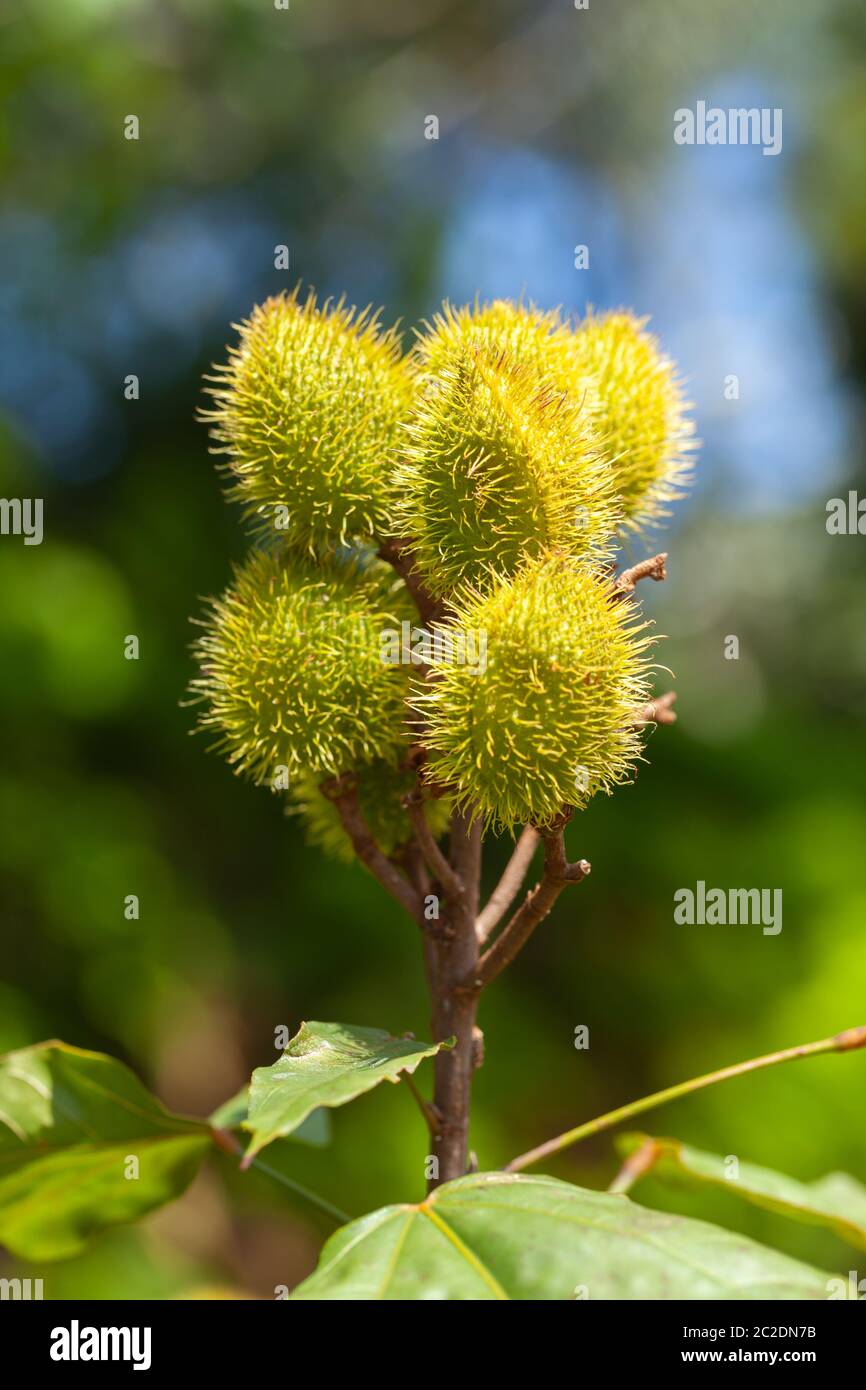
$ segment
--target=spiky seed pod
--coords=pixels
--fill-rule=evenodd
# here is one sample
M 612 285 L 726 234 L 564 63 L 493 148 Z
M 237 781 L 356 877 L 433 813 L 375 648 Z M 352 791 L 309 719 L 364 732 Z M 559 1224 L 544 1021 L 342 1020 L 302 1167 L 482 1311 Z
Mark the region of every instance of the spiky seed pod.
M 406 667 L 382 661 L 382 633 L 399 627 L 402 604 L 393 602 L 393 578 L 384 578 L 384 565 L 361 571 L 349 562 L 313 565 L 302 553 L 254 551 L 235 573 L 234 582 L 222 597 L 212 603 L 195 650 L 202 674 L 190 684 L 193 694 L 205 705 L 199 724 L 219 735 L 216 745 L 238 772 L 279 790 L 295 772 L 306 768 L 333 775 L 375 758 L 392 755 L 405 729 Z
M 487 824 L 508 829 L 527 822 L 549 823 L 565 805 L 582 806 L 599 790 L 608 791 L 628 777 L 640 755 L 640 737 L 633 727 L 637 712 L 648 699 L 647 625 L 635 623 L 632 603 L 614 599 L 608 579 L 561 556 L 553 555 L 527 565 L 512 581 L 500 580 L 488 595 L 464 594 L 456 601 L 454 624 L 462 633 L 486 634 L 486 662 L 471 666 L 450 660 L 434 660 L 432 675 L 410 700 L 426 725 L 425 739 L 434 753 L 430 773 L 451 789 L 458 807 L 477 810 Z
M 378 532 L 384 524 L 390 461 L 397 438 L 398 421 L 406 415 L 413 392 L 412 377 L 402 359 L 395 331 L 381 332 L 375 314 L 346 307 L 343 300 L 318 307 L 313 292 L 302 302 L 297 292 L 268 299 L 240 327 L 240 341 L 211 379 L 214 409 L 202 413 L 236 482 L 228 494 L 242 503 L 245 515 L 261 531 L 315 551 Z
M 573 334 L 573 368 L 576 380 L 583 380 L 588 373 L 596 379 L 599 402 L 598 427 L 613 469 L 628 528 L 637 529 L 667 516 L 666 504 L 679 498 L 690 475 L 690 454 L 695 446 L 693 423 L 687 414 L 688 405 L 674 363 L 664 355 L 655 336 L 645 330 L 646 320 L 624 310 L 597 316 L 590 313 Z
M 378 845 L 387 854 L 392 854 L 412 838 L 412 826 L 399 800 L 414 786 L 415 774 L 402 771 L 394 762 L 378 761 L 358 768 L 356 776 L 360 808 L 365 821 Z M 308 843 L 345 862 L 352 862 L 356 856 L 333 801 L 323 795 L 319 787 L 321 777 L 304 770 L 290 786 L 288 814 L 299 815 L 303 821 Z M 444 798 L 426 800 L 424 807 L 428 824 L 437 838 L 447 831 L 450 815 L 450 803 Z
M 437 353 L 438 369 L 427 381 L 406 428 L 403 456 L 396 472 L 395 530 L 405 538 L 428 587 L 438 597 L 465 583 L 487 588 L 496 576 L 513 574 L 525 560 L 553 546 L 575 557 L 606 558 L 620 516 L 611 471 L 599 448 L 589 414 L 580 402 L 546 385 L 534 368 L 469 345 Z
M 494 357 L 504 356 L 514 362 L 532 368 L 553 388 L 570 394 L 580 403 L 592 406 L 592 382 L 575 379 L 571 329 L 562 322 L 557 310 L 541 311 L 533 305 L 495 300 L 457 308 L 447 303 L 419 335 L 410 356 L 411 363 L 422 377 L 435 377 L 453 356 L 455 350 L 466 349 L 485 352 Z

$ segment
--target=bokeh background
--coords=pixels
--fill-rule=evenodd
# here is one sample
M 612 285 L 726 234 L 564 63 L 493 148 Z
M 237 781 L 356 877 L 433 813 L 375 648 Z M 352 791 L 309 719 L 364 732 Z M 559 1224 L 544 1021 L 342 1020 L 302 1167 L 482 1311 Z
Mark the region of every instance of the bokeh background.
M 3 15 L 1 495 L 45 497 L 46 537 L 40 548 L 0 539 L 2 973 L 0 1045 L 5 1050 L 51 1036 L 122 1055 L 169 1105 L 203 1115 L 273 1056 L 274 1027 L 330 1018 L 425 1034 L 428 1022 L 415 933 L 365 873 L 311 855 L 274 798 L 237 780 L 206 749 L 181 701 L 191 672 L 189 615 L 224 585 L 246 542 L 194 420 L 203 374 L 251 303 L 300 279 L 413 324 L 448 298 L 526 294 L 545 306 L 630 305 L 647 314 L 687 376 L 703 444 L 696 487 L 661 540 L 671 553 L 669 583 L 643 586 L 679 696 L 679 724 L 656 732 L 637 784 L 593 805 L 568 829 L 570 852 L 594 865 L 483 1003 L 488 1059 L 477 1079 L 472 1142 L 482 1166 L 493 1166 L 570 1124 L 689 1075 L 866 1021 L 866 729 L 866 537 L 827 535 L 826 501 L 861 487 L 866 354 L 866 13 L 858 0 L 723 0 L 712 7 L 672 0 L 519 3 L 515 0 L 293 0 L 285 12 L 268 0 L 23 0 Z M 48 1297 L 162 1297 L 227 1287 L 266 1297 L 306 1275 L 331 1224 L 287 1185 L 213 1166 L 182 1200 L 137 1228 L 103 1235 L 84 1257 L 42 1271 Z M 840 1167 L 866 1180 L 866 1055 L 819 1059 L 729 1084 L 646 1118 L 650 1129 L 810 1179 Z M 337 1113 L 328 1149 L 292 1148 L 284 1173 L 352 1215 L 420 1193 L 425 1134 L 404 1087 L 385 1087 Z M 735 1204 L 644 1183 L 640 1199 L 719 1219 L 835 1271 L 857 1263 L 832 1237 Z M 696 103 L 783 108 L 783 152 L 675 145 L 672 113 Z M 674 925 L 673 892 L 696 884 L 783 889 L 784 930 Z M 549 1169 L 585 1185 L 605 1185 L 617 1167 L 609 1136 L 570 1151 Z M 290 247 L 291 271 L 274 270 L 274 245 Z M 140 660 L 123 659 L 124 636 L 139 635 Z M 139 115 L 140 140 L 122 138 L 126 115 Z M 140 920 L 124 920 L 127 894 L 140 895 Z M 140 376 L 140 400 L 123 398 L 127 374 Z M 574 269 L 574 246 L 589 247 L 590 269 Z M 590 1028 L 589 1052 L 573 1047 L 577 1025 Z M 426 116 L 439 117 L 439 140 L 424 139 Z M 728 635 L 740 638 L 739 660 L 723 657 Z M 490 851 L 491 879 L 507 849 Z

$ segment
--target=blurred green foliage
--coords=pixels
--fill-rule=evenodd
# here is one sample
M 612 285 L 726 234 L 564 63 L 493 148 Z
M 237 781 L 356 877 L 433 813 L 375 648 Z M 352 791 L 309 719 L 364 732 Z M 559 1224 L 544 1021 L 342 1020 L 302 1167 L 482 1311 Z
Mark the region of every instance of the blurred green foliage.
M 428 1023 L 416 932 L 362 871 L 311 854 L 275 798 L 236 779 L 212 756 L 180 702 L 191 671 L 189 614 L 224 585 L 244 542 L 193 421 L 203 371 L 252 300 L 287 283 L 273 268 L 273 245 L 290 244 L 293 275 L 414 319 L 457 290 L 454 229 L 465 171 L 528 149 L 602 185 L 628 209 L 662 199 L 672 163 L 671 109 L 712 88 L 739 106 L 743 74 L 760 73 L 763 93 L 785 92 L 784 204 L 806 244 L 815 301 L 834 328 L 826 363 L 833 411 L 861 420 L 866 388 L 862 126 L 863 7 L 729 3 L 716 14 L 669 0 L 570 11 L 445 0 L 294 3 L 281 13 L 262 0 L 75 1 L 57 7 L 23 3 L 4 22 L 2 164 L 8 200 L 0 225 L 4 272 L 2 494 L 45 497 L 46 538 L 39 548 L 0 538 L 0 707 L 5 737 L 0 786 L 3 951 L 0 1038 L 3 1050 L 50 1036 L 122 1055 L 169 1106 L 205 1115 L 273 1056 L 273 1029 L 312 1016 L 426 1035 Z M 808 454 L 781 469 L 768 504 L 744 509 L 740 483 L 765 467 L 762 446 L 707 429 L 700 489 L 666 544 L 673 578 L 644 597 L 667 640 L 658 658 L 675 673 L 681 722 L 654 734 L 636 785 L 593 804 L 568 830 L 571 855 L 592 861 L 592 878 L 571 892 L 482 1006 L 488 1058 L 477 1082 L 472 1144 L 485 1168 L 580 1120 L 697 1072 L 865 1021 L 865 539 L 825 534 L 825 499 L 862 484 L 852 440 L 837 443 L 830 474 Z M 160 1296 L 231 1285 L 265 1297 L 309 1272 L 326 1225 L 291 1189 L 225 1162 L 139 1231 L 101 1237 L 84 1257 L 38 1273 L 49 1297 Z M 866 1179 L 865 1056 L 815 1059 L 698 1095 L 654 1117 L 649 1129 L 810 1179 L 837 1167 Z M 287 1175 L 353 1214 L 419 1193 L 426 1142 L 420 1118 L 403 1086 L 382 1088 L 337 1114 L 331 1148 L 292 1153 Z M 705 1193 L 679 1195 L 648 1181 L 637 1196 L 717 1219 L 815 1263 L 847 1269 L 848 1254 L 830 1236 Z M 696 883 L 784 889 L 784 931 L 673 925 L 673 892 Z M 607 265 L 593 291 L 664 319 L 682 274 L 691 285 L 722 273 L 696 197 L 687 250 L 669 277 Z M 591 1186 L 608 1182 L 617 1162 L 604 1136 L 561 1157 L 551 1171 Z M 547 244 L 517 244 L 499 288 L 516 296 L 543 271 Z M 677 347 L 687 376 L 715 327 L 697 320 Z M 745 315 L 774 294 L 776 268 L 730 312 Z M 517 185 L 508 213 L 523 227 L 543 217 Z M 794 334 L 768 340 L 783 377 Z M 423 117 L 441 112 L 439 147 L 423 143 Z M 579 308 L 585 294 L 571 273 L 559 295 Z M 140 114 L 141 140 L 121 138 L 126 114 Z M 140 375 L 141 400 L 124 401 L 123 377 Z M 564 265 L 582 228 L 563 221 Z M 725 635 L 740 636 L 740 660 L 723 660 Z M 502 842 L 489 852 L 491 883 L 508 850 Z M 495 208 L 484 223 L 493 241 L 506 231 Z M 140 637 L 140 660 L 123 659 L 128 633 Z M 578 1024 L 590 1027 L 589 1052 L 573 1047 Z M 123 916 L 127 894 L 140 896 L 139 920 Z

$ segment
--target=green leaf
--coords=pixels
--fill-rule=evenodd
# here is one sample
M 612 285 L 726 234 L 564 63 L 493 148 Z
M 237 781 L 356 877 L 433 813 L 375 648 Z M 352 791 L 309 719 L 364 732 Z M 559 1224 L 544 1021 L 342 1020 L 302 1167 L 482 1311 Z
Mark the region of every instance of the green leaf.
M 385 1080 L 397 1083 L 401 1071 L 413 1072 L 420 1062 L 452 1043 L 428 1044 L 405 1038 L 395 1038 L 383 1030 L 333 1023 L 311 1022 L 303 1024 L 274 1065 L 255 1070 L 251 1080 L 248 1118 L 241 1125 L 253 1135 L 243 1162 L 249 1163 L 254 1155 L 273 1140 L 290 1135 L 317 1107 L 335 1107 L 347 1103 Z
M 651 1171 L 661 1177 L 675 1177 L 693 1184 L 713 1184 L 731 1191 L 753 1204 L 806 1223 L 824 1226 L 855 1247 L 866 1250 L 866 1188 L 852 1177 L 842 1172 L 832 1173 L 812 1183 L 804 1183 L 772 1170 L 740 1161 L 736 1178 L 727 1176 L 725 1158 L 686 1145 L 675 1139 L 655 1139 L 648 1136 L 630 1134 L 621 1138 L 618 1147 L 628 1153 L 648 1140 L 657 1146 L 658 1154 Z
M 445 1184 L 420 1204 L 385 1207 L 342 1228 L 326 1242 L 317 1270 L 292 1293 L 295 1300 L 573 1300 L 825 1299 L 830 1276 L 742 1237 L 698 1221 L 640 1208 L 625 1196 L 586 1190 L 549 1177 L 494 1173 L 467 1177 Z
M 291 1142 L 302 1142 L 315 1147 L 325 1147 L 331 1142 L 331 1121 L 327 1110 L 320 1108 L 311 1113 L 287 1138 Z M 250 1087 L 248 1083 L 236 1095 L 221 1105 L 209 1118 L 209 1122 L 214 1128 L 228 1130 L 240 1128 L 248 1116 L 249 1095 Z
M 0 1242 L 19 1257 L 32 1260 L 64 1258 L 80 1252 L 90 1234 L 113 1224 L 132 1221 L 180 1195 L 194 1177 L 211 1142 L 207 1125 L 170 1114 L 155 1100 L 126 1066 L 103 1054 L 85 1051 L 52 1041 L 0 1057 Z M 130 1158 L 138 1161 L 138 1176 L 126 1176 L 134 1171 Z

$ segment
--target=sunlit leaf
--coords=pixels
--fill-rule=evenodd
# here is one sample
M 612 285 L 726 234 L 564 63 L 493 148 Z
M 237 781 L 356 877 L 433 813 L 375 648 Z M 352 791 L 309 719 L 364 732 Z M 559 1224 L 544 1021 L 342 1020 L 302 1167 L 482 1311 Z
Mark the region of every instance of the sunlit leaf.
M 385 1081 L 397 1082 L 401 1072 L 413 1072 L 422 1060 L 433 1056 L 447 1043 L 430 1044 L 393 1036 L 382 1030 L 335 1023 L 304 1022 L 276 1064 L 255 1070 L 251 1081 L 248 1116 L 242 1125 L 252 1136 L 245 1162 L 275 1139 L 290 1135 L 316 1108 L 341 1106 Z
M 441 1186 L 424 1203 L 385 1207 L 340 1229 L 325 1245 L 318 1268 L 291 1296 L 299 1300 L 682 1300 L 826 1299 L 829 1275 L 737 1235 L 705 1223 L 639 1207 L 626 1196 L 586 1190 L 549 1177 L 494 1173 L 474 1175 Z

